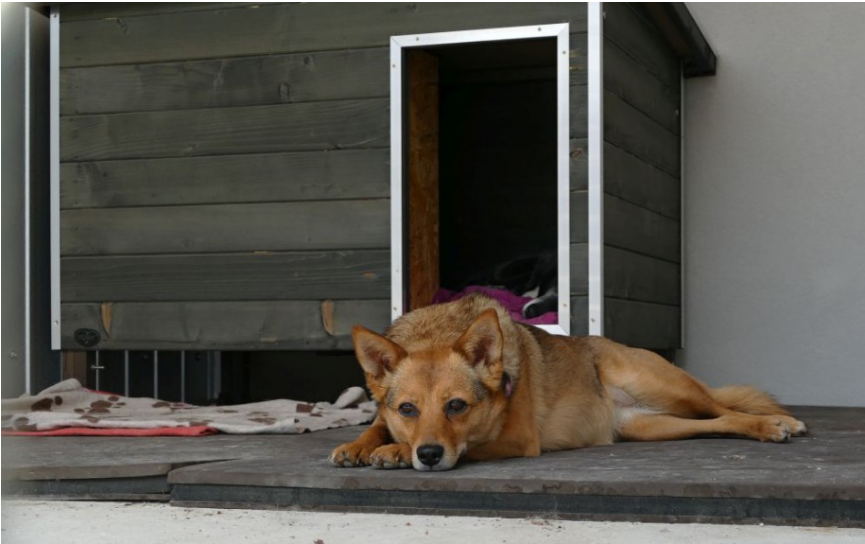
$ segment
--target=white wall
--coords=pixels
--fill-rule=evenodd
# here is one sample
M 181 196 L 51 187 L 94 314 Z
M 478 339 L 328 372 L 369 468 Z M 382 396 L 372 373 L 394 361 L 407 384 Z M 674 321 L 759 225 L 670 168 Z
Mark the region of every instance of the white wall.
M 718 56 L 717 76 L 687 80 L 685 91 L 685 348 L 677 358 L 686 369 L 710 384 L 748 383 L 762 387 L 789 404 L 865 406 L 865 4 L 687 4 Z

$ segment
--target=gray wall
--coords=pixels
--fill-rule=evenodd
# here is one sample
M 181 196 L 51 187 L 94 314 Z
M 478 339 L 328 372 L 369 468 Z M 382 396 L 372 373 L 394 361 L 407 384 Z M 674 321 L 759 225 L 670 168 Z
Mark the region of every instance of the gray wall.
M 687 79 L 685 97 L 685 347 L 679 358 L 686 369 L 713 385 L 731 382 L 751 383 L 771 391 L 787 404 L 865 406 L 865 114 L 863 56 L 865 49 L 865 4 L 689 4 L 687 5 L 718 55 L 717 77 Z

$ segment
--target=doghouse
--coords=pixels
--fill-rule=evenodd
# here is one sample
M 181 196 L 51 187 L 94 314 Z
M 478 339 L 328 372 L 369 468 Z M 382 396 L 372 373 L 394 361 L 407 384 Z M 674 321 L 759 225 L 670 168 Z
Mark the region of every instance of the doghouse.
M 52 178 L 59 220 L 53 232 L 59 268 L 54 267 L 54 346 L 68 350 L 349 350 L 351 324 L 360 323 L 381 330 L 401 312 L 430 303 L 436 289 L 464 281 L 473 271 L 528 253 L 549 249 L 556 258 L 558 294 L 556 322 L 547 328 L 562 334 L 603 334 L 630 344 L 662 351 L 680 347 L 682 78 L 714 73 L 714 56 L 683 4 L 324 4 L 117 4 L 63 4 L 51 14 L 56 37 L 54 103 L 60 106 Z

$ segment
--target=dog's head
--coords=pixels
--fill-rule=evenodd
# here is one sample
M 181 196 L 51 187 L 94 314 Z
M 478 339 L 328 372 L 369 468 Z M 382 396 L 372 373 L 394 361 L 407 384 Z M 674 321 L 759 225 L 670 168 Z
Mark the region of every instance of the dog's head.
M 508 380 L 503 370 L 503 337 L 496 310 L 487 310 L 478 316 L 453 345 L 417 350 L 402 346 L 361 326 L 355 326 L 352 331 L 356 355 L 365 372 L 367 383 L 379 406 L 379 417 L 383 418 L 394 440 L 411 446 L 413 467 L 421 471 L 448 470 L 472 447 L 495 438 L 501 430 L 500 416 L 506 405 L 506 394 L 502 385 Z

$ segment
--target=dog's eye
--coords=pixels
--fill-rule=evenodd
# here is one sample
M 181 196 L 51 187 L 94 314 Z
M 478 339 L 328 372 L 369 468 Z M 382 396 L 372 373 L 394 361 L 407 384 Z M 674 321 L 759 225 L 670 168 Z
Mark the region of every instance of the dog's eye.
M 409 417 L 413 417 L 418 415 L 417 408 L 413 404 L 409 403 L 402 403 L 398 408 L 399 413 L 404 416 Z
M 447 411 L 452 414 L 457 414 L 465 411 L 468 406 L 464 400 L 460 399 L 454 399 L 449 401 L 447 405 Z

